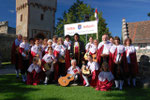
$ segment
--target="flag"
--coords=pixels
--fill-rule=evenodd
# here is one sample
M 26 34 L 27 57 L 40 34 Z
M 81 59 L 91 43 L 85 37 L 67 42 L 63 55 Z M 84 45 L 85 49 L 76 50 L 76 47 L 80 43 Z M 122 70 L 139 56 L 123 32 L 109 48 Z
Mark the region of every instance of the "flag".
M 98 22 L 98 11 L 96 7 L 95 12 L 95 17 Z

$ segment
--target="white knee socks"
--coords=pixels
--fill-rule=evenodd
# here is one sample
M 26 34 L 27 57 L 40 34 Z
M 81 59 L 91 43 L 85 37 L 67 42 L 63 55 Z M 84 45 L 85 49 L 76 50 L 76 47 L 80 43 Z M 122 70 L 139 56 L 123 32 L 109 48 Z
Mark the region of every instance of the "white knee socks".
M 124 81 L 123 80 L 119 80 L 120 84 L 120 88 L 118 89 L 122 90 L 123 89 L 123 85 Z
M 83 75 L 82 75 L 86 83 L 85 87 L 86 86 L 90 86 L 89 85 L 88 77 Z
M 117 80 L 115 80 L 115 85 L 116 87 L 114 88 L 119 88 L 119 81 Z
M 136 78 L 134 78 L 132 79 L 133 85 L 134 86 L 136 86 Z
M 48 78 L 48 77 L 45 77 L 44 85 L 45 83 L 46 85 L 49 79 Z

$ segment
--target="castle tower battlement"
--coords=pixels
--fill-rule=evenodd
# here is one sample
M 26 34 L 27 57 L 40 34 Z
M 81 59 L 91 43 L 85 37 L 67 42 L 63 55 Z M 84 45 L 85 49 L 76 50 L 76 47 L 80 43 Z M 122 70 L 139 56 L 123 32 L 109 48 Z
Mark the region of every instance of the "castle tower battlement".
M 55 23 L 55 14 L 57 6 L 57 0 L 16 0 L 16 32 L 17 34 L 21 34 L 29 38 L 33 37 L 42 38 L 51 38 L 53 36 Z

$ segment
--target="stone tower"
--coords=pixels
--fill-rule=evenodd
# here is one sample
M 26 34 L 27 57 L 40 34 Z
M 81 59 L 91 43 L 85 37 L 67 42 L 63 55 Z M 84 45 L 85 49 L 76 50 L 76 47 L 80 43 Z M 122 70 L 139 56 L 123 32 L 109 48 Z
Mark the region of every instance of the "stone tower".
M 29 38 L 33 37 L 34 38 L 50 38 L 52 37 L 54 32 L 55 18 L 55 14 L 57 6 L 57 0 L 16 0 L 16 30 L 16 34 L 21 34 Z
M 124 42 L 125 39 L 129 37 L 129 35 L 127 29 L 127 24 L 125 18 L 123 18 L 122 21 L 122 41 Z

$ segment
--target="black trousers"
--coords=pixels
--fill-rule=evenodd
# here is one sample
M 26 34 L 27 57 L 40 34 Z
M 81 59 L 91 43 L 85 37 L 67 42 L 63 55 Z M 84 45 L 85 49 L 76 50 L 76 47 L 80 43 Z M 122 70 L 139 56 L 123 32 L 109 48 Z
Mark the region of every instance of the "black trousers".
M 21 70 L 21 74 L 25 75 L 23 74 L 27 73 L 27 70 L 29 66 L 29 60 L 27 59 L 23 59 L 22 62 L 22 66 L 23 68 Z
M 19 55 L 17 53 L 16 56 L 15 69 L 18 70 L 19 69 L 18 66 L 19 57 L 18 59 Z
M 108 64 L 109 58 L 110 57 L 106 57 L 106 58 L 101 57 L 101 60 L 99 64 L 100 68 L 101 68 L 101 67 L 103 63 L 103 62 L 107 62 Z
M 58 62 L 59 68 L 59 76 L 65 76 L 65 63 Z
M 114 74 L 115 80 L 124 80 L 126 76 L 123 68 L 123 63 L 119 64 L 114 64 Z
M 53 72 L 49 70 L 45 72 L 46 77 L 50 78 L 49 79 L 49 81 L 52 81 L 54 78 L 54 72 Z
M 132 66 L 132 65 L 128 63 L 128 68 L 129 72 L 128 73 L 127 78 L 135 78 L 136 76 L 134 70 L 134 66 Z

